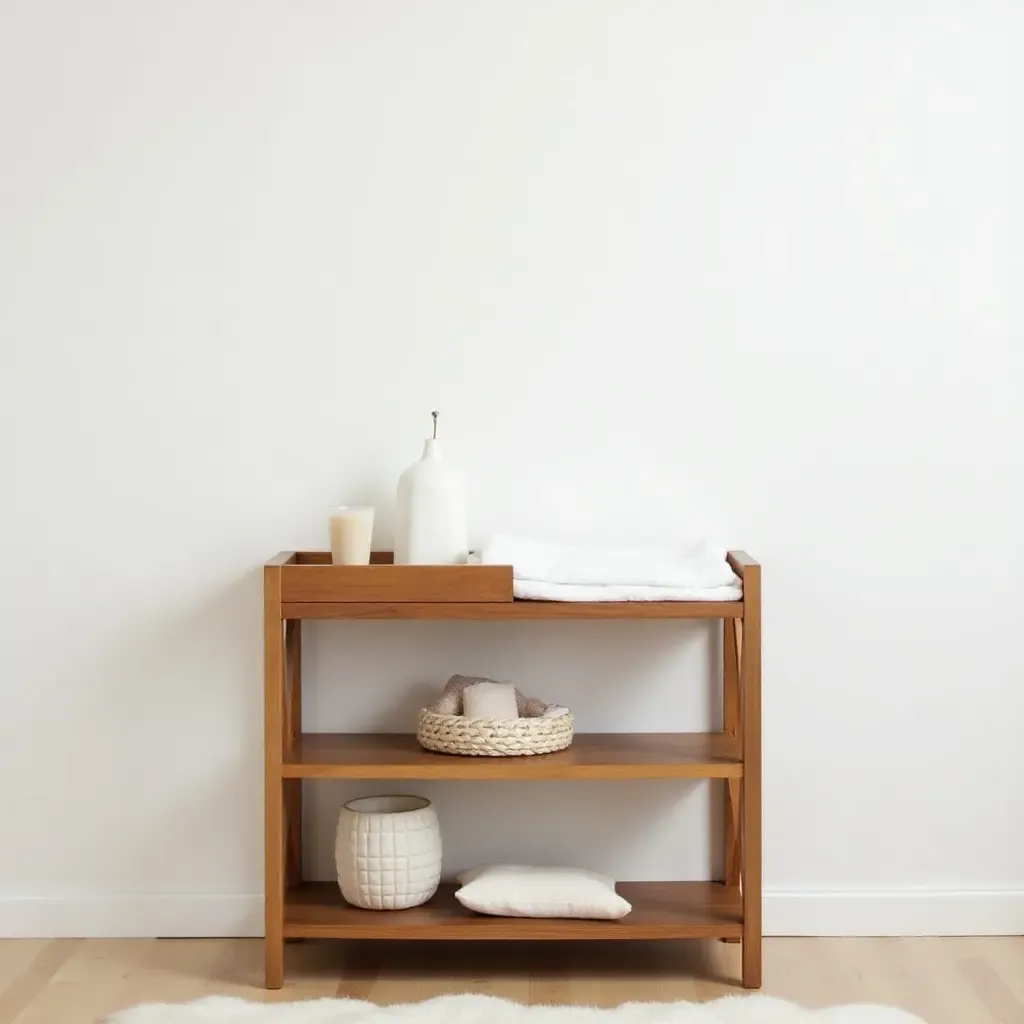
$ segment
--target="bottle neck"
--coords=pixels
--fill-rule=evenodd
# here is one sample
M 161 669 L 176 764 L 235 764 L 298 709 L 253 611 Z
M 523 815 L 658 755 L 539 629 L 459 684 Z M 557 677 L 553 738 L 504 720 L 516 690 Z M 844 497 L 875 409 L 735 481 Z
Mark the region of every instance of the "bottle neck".
M 439 443 L 436 439 L 425 439 L 424 448 L 422 458 L 424 460 L 430 459 L 437 460 L 441 459 L 441 451 Z

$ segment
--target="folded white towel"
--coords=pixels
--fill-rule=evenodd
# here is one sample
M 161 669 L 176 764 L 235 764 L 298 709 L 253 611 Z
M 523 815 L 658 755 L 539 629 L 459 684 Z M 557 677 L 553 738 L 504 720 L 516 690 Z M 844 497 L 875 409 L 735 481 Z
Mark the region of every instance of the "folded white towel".
M 516 690 L 512 684 L 489 681 L 481 681 L 466 687 L 462 694 L 464 716 L 468 718 L 515 719 L 519 717 Z
M 649 601 L 734 601 L 742 599 L 742 587 L 738 581 L 733 585 L 709 588 L 687 588 L 634 585 L 592 586 L 550 583 L 538 581 L 513 579 L 513 594 L 515 598 L 525 600 L 584 602 Z
M 720 587 L 737 587 L 739 581 L 726 560 L 726 552 L 702 540 L 679 548 L 576 546 L 509 535 L 496 535 L 484 545 L 479 560 L 484 564 L 512 564 L 514 579 L 545 583 L 584 586 L 646 586 L 676 588 L 682 591 L 705 591 Z M 704 597 L 680 598 L 698 600 Z M 731 596 L 717 599 L 731 600 Z
M 557 718 L 570 714 L 570 709 L 564 706 L 554 704 L 550 704 L 541 717 L 548 718 Z

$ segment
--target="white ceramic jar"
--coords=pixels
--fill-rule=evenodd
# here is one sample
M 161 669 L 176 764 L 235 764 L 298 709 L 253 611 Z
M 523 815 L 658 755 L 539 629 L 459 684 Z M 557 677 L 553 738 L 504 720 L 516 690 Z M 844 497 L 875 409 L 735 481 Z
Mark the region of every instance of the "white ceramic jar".
M 382 910 L 401 910 L 419 905 L 430 899 L 437 890 L 441 875 L 442 847 L 438 819 L 433 805 L 425 798 L 407 795 L 383 795 L 355 799 L 345 804 L 340 814 L 336 837 L 336 866 L 341 893 L 349 903 L 365 909 Z

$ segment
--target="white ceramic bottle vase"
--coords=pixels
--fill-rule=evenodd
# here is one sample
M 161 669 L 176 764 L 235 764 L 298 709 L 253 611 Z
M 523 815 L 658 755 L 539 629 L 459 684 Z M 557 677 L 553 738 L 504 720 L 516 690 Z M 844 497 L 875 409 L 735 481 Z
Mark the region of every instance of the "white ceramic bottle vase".
M 433 411 L 434 423 L 433 437 L 426 440 L 422 458 L 403 473 L 398 483 L 395 564 L 451 564 L 466 563 L 468 555 L 468 540 L 464 485 L 460 474 L 442 459 L 436 435 L 438 413 Z

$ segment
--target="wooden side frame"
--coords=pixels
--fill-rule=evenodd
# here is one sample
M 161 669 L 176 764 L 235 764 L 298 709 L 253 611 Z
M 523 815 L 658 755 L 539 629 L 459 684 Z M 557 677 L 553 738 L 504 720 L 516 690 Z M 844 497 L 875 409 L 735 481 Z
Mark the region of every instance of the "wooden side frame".
M 284 982 L 284 910 L 286 889 L 302 882 L 302 779 L 283 778 L 283 762 L 293 754 L 302 729 L 302 622 L 284 617 L 283 592 L 284 567 L 297 564 L 298 555 L 294 552 L 281 552 L 264 565 L 265 719 L 265 982 L 267 989 L 280 989 Z
M 737 650 L 740 706 L 739 724 L 744 771 L 740 792 L 739 825 L 741 847 L 740 870 L 743 922 L 742 953 L 742 983 L 745 988 L 760 988 L 762 983 L 762 762 L 761 655 L 761 565 L 744 551 L 729 551 L 727 560 L 743 582 L 742 638 Z
M 281 989 L 284 981 L 284 951 L 283 920 L 286 868 L 284 785 L 282 767 L 286 738 L 286 647 L 281 595 L 283 555 L 264 566 L 265 707 L 264 711 L 265 741 L 265 984 L 268 989 Z

